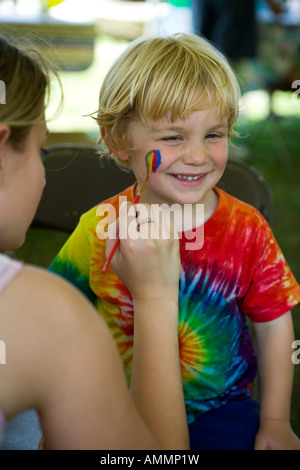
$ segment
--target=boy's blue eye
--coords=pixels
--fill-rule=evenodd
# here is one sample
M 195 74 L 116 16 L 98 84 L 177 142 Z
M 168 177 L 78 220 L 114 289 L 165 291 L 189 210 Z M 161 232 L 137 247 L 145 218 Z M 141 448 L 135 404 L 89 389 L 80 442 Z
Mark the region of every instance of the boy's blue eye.
M 217 133 L 211 133 L 207 135 L 206 138 L 211 139 L 222 138 L 223 136 L 223 134 Z
M 169 137 L 165 137 L 161 140 L 170 141 L 175 141 L 180 140 L 180 137 L 178 136 L 167 136 Z
M 209 138 L 213 138 L 218 137 L 220 136 L 214 133 L 210 133 L 212 134 L 209 134 L 205 137 Z

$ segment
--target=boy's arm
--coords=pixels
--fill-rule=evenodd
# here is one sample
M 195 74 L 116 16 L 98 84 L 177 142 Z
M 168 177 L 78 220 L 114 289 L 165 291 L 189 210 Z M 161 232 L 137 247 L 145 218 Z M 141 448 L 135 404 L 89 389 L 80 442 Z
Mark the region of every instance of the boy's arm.
M 273 321 L 261 323 L 253 323 L 257 344 L 260 390 L 260 427 L 256 437 L 255 450 L 274 450 L 278 449 L 285 450 L 300 449 L 300 441 L 293 432 L 290 426 L 290 410 L 293 379 L 293 365 L 291 357 L 291 346 L 294 339 L 294 333 L 291 314 L 292 313 L 288 312 Z

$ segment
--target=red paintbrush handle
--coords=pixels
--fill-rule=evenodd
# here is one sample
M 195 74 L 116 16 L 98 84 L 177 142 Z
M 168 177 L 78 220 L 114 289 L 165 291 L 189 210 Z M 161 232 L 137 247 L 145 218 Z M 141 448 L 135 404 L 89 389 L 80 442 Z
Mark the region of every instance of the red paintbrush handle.
M 117 248 L 119 244 L 120 240 L 119 236 L 118 236 L 114 245 L 111 252 L 110 253 L 102 269 L 102 272 L 105 273 L 110 263 Z

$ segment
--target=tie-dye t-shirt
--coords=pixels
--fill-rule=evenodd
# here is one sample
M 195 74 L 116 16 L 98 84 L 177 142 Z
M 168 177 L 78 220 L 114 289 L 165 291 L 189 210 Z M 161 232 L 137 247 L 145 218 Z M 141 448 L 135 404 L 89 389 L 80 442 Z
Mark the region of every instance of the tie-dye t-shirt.
M 267 322 L 284 314 L 300 301 L 300 289 L 289 269 L 267 223 L 256 209 L 230 196 L 220 189 L 214 188 L 220 198 L 214 215 L 204 224 L 204 245 L 198 249 L 187 249 L 187 243 L 191 243 L 191 233 L 180 233 L 181 271 L 179 295 L 179 318 L 178 325 L 181 368 L 188 421 L 191 422 L 205 411 L 221 406 L 230 400 L 251 397 L 251 384 L 257 372 L 256 358 L 248 325 L 247 317 L 256 322 Z M 110 266 L 105 274 L 102 269 L 105 262 L 105 238 L 103 232 L 108 213 L 103 214 L 103 204 L 100 211 L 95 207 L 82 216 L 79 224 L 52 264 L 50 269 L 66 278 L 84 292 L 105 319 L 118 347 L 129 383 L 132 361 L 133 337 L 134 322 L 132 300 L 129 292 Z M 104 202 L 115 207 L 117 217 L 120 202 L 125 199 L 134 201 L 134 186 L 122 193 Z

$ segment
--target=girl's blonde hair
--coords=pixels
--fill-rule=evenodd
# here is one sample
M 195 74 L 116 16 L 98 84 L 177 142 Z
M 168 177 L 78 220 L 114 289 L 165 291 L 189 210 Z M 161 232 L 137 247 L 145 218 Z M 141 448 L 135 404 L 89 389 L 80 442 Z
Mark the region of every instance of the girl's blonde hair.
M 9 138 L 10 143 L 16 148 L 19 148 L 27 136 L 32 125 L 40 122 L 45 121 L 44 112 L 50 98 L 50 76 L 54 73 L 60 85 L 60 80 L 54 66 L 49 62 L 45 58 L 38 48 L 31 42 L 14 43 L 6 37 L 0 36 L 0 80 L 4 83 L 5 89 L 5 103 L 0 104 L 0 122 L 9 125 L 11 132 Z
M 130 144 L 126 134 L 127 126 L 131 120 L 140 119 L 146 124 L 164 117 L 168 115 L 173 122 L 177 118 L 184 119 L 193 111 L 207 108 L 209 106 L 214 106 L 221 117 L 228 119 L 229 134 L 231 134 L 239 113 L 240 88 L 236 76 L 226 58 L 208 41 L 198 36 L 183 34 L 177 34 L 165 37 L 140 38 L 132 42 L 116 61 L 107 74 L 101 88 L 99 98 L 99 107 L 96 119 L 100 127 L 104 130 L 106 142 L 109 148 L 130 149 Z

